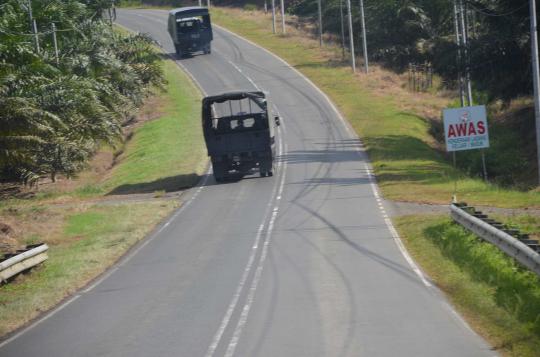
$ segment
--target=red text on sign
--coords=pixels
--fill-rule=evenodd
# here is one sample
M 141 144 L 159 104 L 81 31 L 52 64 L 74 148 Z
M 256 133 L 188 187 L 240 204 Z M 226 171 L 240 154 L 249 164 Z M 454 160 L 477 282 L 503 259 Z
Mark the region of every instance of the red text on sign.
M 475 123 L 471 122 L 468 123 L 450 124 L 448 130 L 448 138 L 465 136 L 480 135 L 485 134 L 485 125 L 483 121 L 478 121 L 475 127 Z

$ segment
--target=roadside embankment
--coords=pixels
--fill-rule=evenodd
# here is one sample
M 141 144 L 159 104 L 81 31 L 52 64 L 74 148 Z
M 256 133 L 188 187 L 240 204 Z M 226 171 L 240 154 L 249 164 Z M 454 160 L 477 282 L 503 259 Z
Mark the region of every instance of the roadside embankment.
M 540 279 L 535 274 L 524 269 L 494 246 L 483 242 L 460 226 L 454 225 L 448 215 L 413 215 L 396 218 L 396 226 L 410 253 L 442 291 L 446 293 L 452 303 L 474 329 L 482 334 L 494 347 L 497 351 L 510 356 L 536 356 L 540 348 Z M 540 224 L 540 220 L 534 217 L 523 215 L 514 217 L 509 223 L 520 223 L 528 233 L 537 232 Z

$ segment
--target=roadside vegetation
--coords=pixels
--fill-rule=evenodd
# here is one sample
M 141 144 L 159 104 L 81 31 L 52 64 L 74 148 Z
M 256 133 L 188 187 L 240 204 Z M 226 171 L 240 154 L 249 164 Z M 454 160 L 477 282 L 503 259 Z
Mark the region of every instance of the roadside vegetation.
M 13 190 L 3 189 L 0 203 L 0 253 L 11 251 L 29 244 L 44 242 L 49 245 L 49 259 L 28 274 L 20 275 L 9 283 L 0 285 L 0 337 L 29 322 L 87 284 L 113 264 L 132 246 L 151 232 L 154 227 L 181 204 L 177 193 L 168 198 L 166 193 L 195 185 L 205 170 L 207 163 L 200 121 L 200 94 L 196 87 L 174 62 L 160 59 L 156 62 L 163 74 L 162 85 L 152 87 L 138 111 L 134 110 L 121 128 L 121 134 L 114 146 L 103 144 L 95 149 L 86 169 L 69 178 L 59 174 L 55 183 L 41 178 L 38 188 L 14 186 Z M 5 182 L 3 188 L 12 187 Z
M 514 186 L 502 185 L 495 182 L 486 183 L 474 171 L 453 168 L 451 157 L 443 152 L 440 141 L 441 123 L 441 109 L 455 104 L 455 93 L 447 91 L 440 95 L 428 93 L 411 93 L 406 89 L 406 78 L 372 64 L 370 75 L 352 74 L 347 62 L 343 60 L 341 48 L 332 43 L 320 48 L 316 39 L 307 35 L 300 25 L 296 28 L 292 19 L 286 35 L 271 35 L 271 15 L 258 12 L 227 8 L 213 8 L 213 21 L 267 48 L 283 58 L 308 77 L 330 97 L 361 137 L 368 151 L 380 186 L 387 199 L 403 201 L 444 204 L 450 202 L 456 184 L 458 199 L 474 204 L 504 207 L 540 207 L 540 193 L 533 189 L 520 189 Z M 458 153 L 458 162 L 466 160 L 468 153 Z M 487 149 L 488 167 L 490 158 L 498 154 Z M 508 159 L 504 149 L 499 147 L 501 154 Z M 518 160 L 507 160 L 509 165 Z M 505 130 L 494 130 L 504 134 Z
M 104 19 L 105 10 L 110 6 L 111 1 L 57 1 L 51 0 L 26 2 L 10 0 L 0 2 L 0 114 L 0 181 L 24 182 L 28 184 L 37 183 L 42 176 L 49 176 L 54 182 L 58 175 L 71 176 L 82 170 L 100 145 L 104 143 L 115 145 L 121 139 L 122 127 L 134 111 L 142 102 L 151 87 L 163 85 L 163 77 L 158 54 L 151 39 L 143 35 L 134 35 L 115 32 L 110 23 Z M 32 34 L 29 18 L 30 11 L 37 25 L 36 35 Z
M 490 341 L 497 351 L 510 356 L 537 356 L 540 349 L 540 279 L 533 273 L 524 269 L 494 246 L 483 242 L 459 226 L 453 224 L 447 216 L 404 216 L 396 219 L 396 225 L 408 251 L 436 283 L 439 288 L 447 294 L 453 304 L 474 328 Z M 513 222 L 527 222 L 528 227 L 537 227 L 540 222 L 539 217 L 523 216 L 512 217 Z

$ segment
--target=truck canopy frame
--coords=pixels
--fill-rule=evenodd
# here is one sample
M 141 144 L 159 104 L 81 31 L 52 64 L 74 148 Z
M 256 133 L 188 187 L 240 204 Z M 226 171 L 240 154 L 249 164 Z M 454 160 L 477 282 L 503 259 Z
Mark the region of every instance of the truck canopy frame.
M 209 12 L 207 8 L 201 7 L 184 7 L 180 8 L 176 8 L 169 11 L 169 14 L 174 16 L 176 20 L 180 19 L 185 18 L 209 15 Z

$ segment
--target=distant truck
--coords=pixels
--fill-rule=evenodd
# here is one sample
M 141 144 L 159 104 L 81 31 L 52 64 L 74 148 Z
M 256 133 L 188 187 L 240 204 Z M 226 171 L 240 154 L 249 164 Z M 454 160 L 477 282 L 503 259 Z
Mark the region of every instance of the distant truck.
M 275 127 L 281 124 L 278 116 L 272 116 L 271 106 L 266 93 L 258 91 L 238 91 L 225 93 L 204 98 L 202 102 L 202 123 L 204 136 L 209 155 L 212 163 L 214 176 L 217 182 L 225 181 L 234 173 L 244 175 L 257 168 L 261 177 L 272 176 L 274 172 L 275 144 Z
M 182 7 L 170 11 L 168 21 L 168 31 L 174 44 L 177 55 L 181 57 L 194 52 L 201 51 L 205 54 L 211 53 L 211 42 L 213 39 L 213 35 L 211 26 L 210 15 L 207 8 L 199 7 Z

